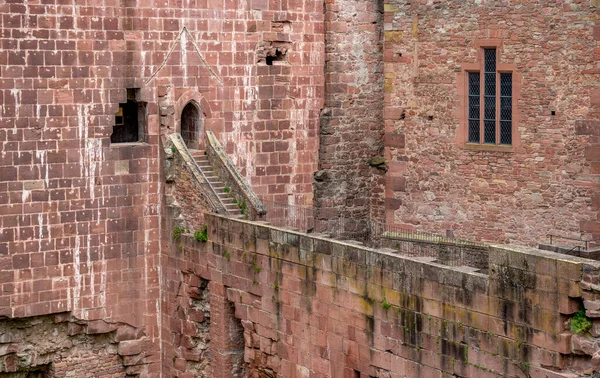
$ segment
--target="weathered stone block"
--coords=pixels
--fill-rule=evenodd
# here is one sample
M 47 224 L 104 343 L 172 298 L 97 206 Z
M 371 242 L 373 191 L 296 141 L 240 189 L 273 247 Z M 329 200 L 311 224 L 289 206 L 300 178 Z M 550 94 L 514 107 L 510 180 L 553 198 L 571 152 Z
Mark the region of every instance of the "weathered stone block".
M 132 340 L 128 341 L 123 341 L 119 343 L 118 348 L 118 353 L 122 356 L 130 356 L 140 354 L 142 350 L 142 344 L 140 341 L 136 340 Z

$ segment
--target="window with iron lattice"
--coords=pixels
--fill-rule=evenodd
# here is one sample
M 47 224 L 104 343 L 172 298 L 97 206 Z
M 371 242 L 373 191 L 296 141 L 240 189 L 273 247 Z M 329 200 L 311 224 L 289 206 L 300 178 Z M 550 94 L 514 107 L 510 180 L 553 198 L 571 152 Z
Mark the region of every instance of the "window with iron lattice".
M 480 71 L 471 71 L 467 73 L 468 102 L 467 106 L 468 122 L 468 143 L 475 144 L 505 146 L 511 146 L 513 142 L 513 73 L 500 71 L 497 68 L 497 48 L 483 48 L 483 60 Z

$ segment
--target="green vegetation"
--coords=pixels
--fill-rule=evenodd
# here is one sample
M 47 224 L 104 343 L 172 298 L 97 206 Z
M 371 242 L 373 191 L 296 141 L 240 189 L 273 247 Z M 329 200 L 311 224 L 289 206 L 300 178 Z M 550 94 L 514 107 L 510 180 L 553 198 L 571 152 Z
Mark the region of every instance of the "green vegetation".
M 182 226 L 178 225 L 173 229 L 172 234 L 172 239 L 176 241 L 179 241 L 181 237 L 182 234 L 185 233 L 185 228 Z
M 589 318 L 585 314 L 585 309 L 580 309 L 573 317 L 570 322 L 570 328 L 573 333 L 578 334 L 586 333 L 592 328 L 592 324 Z
M 241 211 L 243 215 L 247 218 L 248 216 L 248 212 L 246 202 L 247 201 L 243 200 L 242 201 L 238 203 L 238 207 Z M 235 198 L 234 201 L 235 203 Z
M 224 189 L 224 190 L 226 193 L 230 193 L 231 192 L 231 188 L 229 186 L 225 186 Z
M 230 252 L 228 251 L 225 253 L 225 257 L 227 260 L 229 262 L 231 258 Z
M 201 242 L 205 242 L 208 240 L 207 231 L 207 226 L 205 225 L 203 225 L 200 231 L 196 231 L 194 234 L 194 236 L 195 240 Z
M 391 306 L 391 304 L 387 301 L 388 300 L 384 297 L 382 301 L 381 300 L 381 305 L 383 309 L 387 311 Z
M 276 281 L 274 284 L 274 289 L 277 293 L 279 290 L 279 285 Z

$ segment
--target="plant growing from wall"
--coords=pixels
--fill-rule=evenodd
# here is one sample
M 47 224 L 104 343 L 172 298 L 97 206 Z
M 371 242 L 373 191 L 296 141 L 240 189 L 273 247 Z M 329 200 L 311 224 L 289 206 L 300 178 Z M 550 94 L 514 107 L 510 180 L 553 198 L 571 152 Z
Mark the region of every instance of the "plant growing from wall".
M 172 234 L 172 239 L 176 241 L 179 241 L 181 237 L 182 234 L 185 233 L 185 228 L 182 226 L 178 225 L 173 229 Z
M 390 309 L 389 308 L 391 307 L 391 304 L 387 301 L 388 300 L 384 297 L 382 301 L 381 300 L 381 304 L 382 308 L 386 311 Z
M 258 255 L 254 254 L 252 259 L 252 263 L 251 266 L 253 270 L 253 284 L 258 284 L 258 282 L 256 279 L 256 275 L 260 273 L 262 271 L 262 267 L 260 267 L 257 263 L 257 256 Z
M 588 333 L 592 326 L 592 322 L 587 317 L 584 309 L 580 309 L 571 319 L 570 324 L 570 328 L 573 333 L 578 334 Z
M 205 225 L 203 225 L 201 229 L 201 230 L 195 232 L 194 235 L 195 240 L 201 242 L 205 242 L 208 240 L 207 233 L 207 226 Z
M 248 216 L 247 205 L 245 200 L 242 200 L 242 201 L 238 203 L 238 207 L 241 211 L 243 215 L 247 218 Z
M 231 192 L 231 188 L 229 186 L 225 186 L 224 189 L 224 190 L 226 193 L 230 193 Z

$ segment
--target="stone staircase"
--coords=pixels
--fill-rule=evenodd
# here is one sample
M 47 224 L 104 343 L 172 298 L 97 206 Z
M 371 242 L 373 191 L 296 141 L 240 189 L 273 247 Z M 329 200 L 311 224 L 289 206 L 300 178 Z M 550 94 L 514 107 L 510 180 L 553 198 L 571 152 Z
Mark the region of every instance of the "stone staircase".
M 243 217 L 242 213 L 230 194 L 226 192 L 225 185 L 214 170 L 205 154 L 204 150 L 189 149 L 190 154 L 194 159 L 196 163 L 217 194 L 222 203 L 224 204 L 228 214 L 238 217 Z

